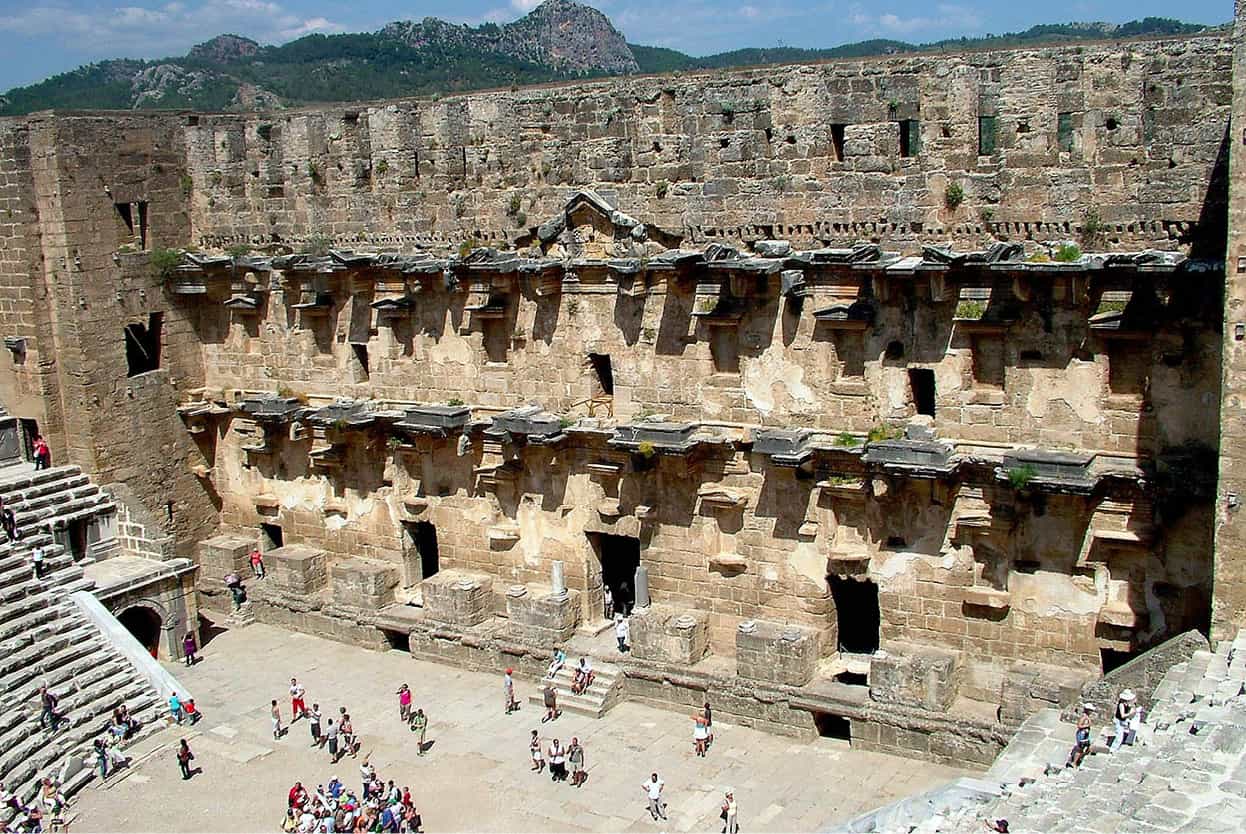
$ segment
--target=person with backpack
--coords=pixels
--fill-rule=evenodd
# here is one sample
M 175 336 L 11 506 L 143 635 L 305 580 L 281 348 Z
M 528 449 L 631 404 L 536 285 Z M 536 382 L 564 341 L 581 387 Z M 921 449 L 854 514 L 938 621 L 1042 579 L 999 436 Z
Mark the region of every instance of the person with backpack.
M 191 776 L 190 762 L 194 760 L 194 755 L 185 738 L 179 740 L 179 746 L 176 755 L 183 780 L 189 780 Z

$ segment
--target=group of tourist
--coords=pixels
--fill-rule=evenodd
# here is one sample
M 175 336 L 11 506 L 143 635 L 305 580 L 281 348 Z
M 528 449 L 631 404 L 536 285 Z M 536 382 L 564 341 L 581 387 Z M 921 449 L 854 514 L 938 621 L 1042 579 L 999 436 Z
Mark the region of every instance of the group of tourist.
M 585 752 L 577 737 L 573 737 L 569 745 L 564 748 L 559 739 L 554 738 L 548 747 L 548 765 L 552 781 L 557 782 L 566 781 L 570 775 L 572 786 L 579 787 L 587 780 L 587 772 L 585 766 Z M 532 763 L 531 769 L 536 772 L 541 772 L 546 766 L 546 760 L 542 750 L 543 742 L 535 728 L 531 733 L 529 752 Z
M 317 785 L 315 791 L 308 791 L 299 781 L 289 790 L 287 814 L 280 827 L 285 832 L 422 832 L 422 821 L 408 787 L 399 788 L 393 780 L 384 781 L 365 757 L 360 769 L 361 793 L 357 794 L 334 776 L 327 785 Z
M 12 815 L 5 826 L 4 831 L 13 834 L 43 831 L 44 819 L 59 824 L 61 816 L 68 803 L 58 783 L 48 776 L 41 780 L 36 798 L 27 804 L 15 793 L 9 790 L 4 783 L 0 781 L 0 807 Z
M 1137 703 L 1137 696 L 1132 689 L 1126 688 L 1119 693 L 1116 706 L 1113 712 L 1113 735 L 1108 747 L 1109 752 L 1116 753 L 1123 744 L 1133 744 L 1143 718 L 1143 710 Z M 1066 768 L 1079 767 L 1091 750 L 1093 717 L 1098 709 L 1092 703 L 1083 703 L 1075 730 L 1075 740 L 1065 764 Z

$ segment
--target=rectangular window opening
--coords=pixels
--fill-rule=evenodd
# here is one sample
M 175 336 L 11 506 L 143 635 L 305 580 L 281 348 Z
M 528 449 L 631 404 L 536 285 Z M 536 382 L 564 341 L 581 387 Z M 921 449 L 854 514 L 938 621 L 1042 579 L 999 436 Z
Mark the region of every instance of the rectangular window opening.
M 917 413 L 921 415 L 935 416 L 935 405 L 936 397 L 935 378 L 933 369 L 915 368 L 910 368 L 908 372 L 912 397 Z
M 900 141 L 900 157 L 915 157 L 920 151 L 920 132 L 918 119 L 907 119 L 899 121 Z
M 156 312 L 149 315 L 148 324 L 136 323 L 124 326 L 128 378 L 160 368 L 161 333 L 163 314 Z
M 260 523 L 260 547 L 262 552 L 266 553 L 284 546 L 283 531 L 281 525 L 270 523 Z
M 979 130 L 978 155 L 991 155 L 995 153 L 996 149 L 996 116 L 979 116 Z
M 134 232 L 134 224 L 132 206 L 130 203 L 115 203 L 114 205 L 117 212 L 127 229 L 131 237 Z
M 1064 151 L 1072 151 L 1074 144 L 1073 122 L 1071 113 L 1066 112 L 1058 114 L 1057 123 L 1057 138 L 1059 150 Z
M 846 124 L 833 124 L 830 126 L 833 154 L 833 161 L 839 162 L 843 162 L 845 158 L 845 140 Z
M 607 354 L 589 353 L 588 360 L 594 372 L 596 380 L 596 387 L 595 394 L 602 394 L 608 396 L 614 396 L 614 384 L 611 357 Z

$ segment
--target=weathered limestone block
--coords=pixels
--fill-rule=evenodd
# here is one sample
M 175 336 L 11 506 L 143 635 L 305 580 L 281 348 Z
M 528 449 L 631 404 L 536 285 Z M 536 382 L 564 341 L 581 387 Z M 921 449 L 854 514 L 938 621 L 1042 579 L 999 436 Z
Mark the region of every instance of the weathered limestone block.
M 821 633 L 807 628 L 776 623 L 745 620 L 736 631 L 737 676 L 753 680 L 795 686 L 804 685 L 812 679 L 821 653 Z
M 297 594 L 312 594 L 325 589 L 328 580 L 326 555 L 324 551 L 313 547 L 295 544 L 271 550 L 265 557 L 266 568 L 279 589 Z
M 465 627 L 478 625 L 491 617 L 492 601 L 492 577 L 485 574 L 478 574 L 459 571 L 444 571 L 421 582 L 424 605 L 424 617 L 430 620 Z
M 550 646 L 570 639 L 579 623 L 581 605 L 578 591 L 568 591 L 563 594 L 554 594 L 549 586 L 515 586 L 506 593 L 506 601 L 509 633 L 514 637 L 529 642 Z
M 398 582 L 398 573 L 395 566 L 382 562 L 357 558 L 334 563 L 330 569 L 333 599 L 336 604 L 366 609 L 375 610 L 394 602 L 394 590 Z
M 249 554 L 256 545 L 256 540 L 233 534 L 223 534 L 199 542 L 196 548 L 196 560 L 200 567 L 200 578 L 205 579 L 220 580 L 230 572 L 236 572 L 245 579 L 251 572 L 249 561 Z
M 707 613 L 698 611 L 685 611 L 657 605 L 634 609 L 630 619 L 631 655 L 638 659 L 689 665 L 694 664 L 705 656 L 708 646 Z
M 1079 697 L 1082 687 L 1089 676 L 1086 672 L 1042 664 L 1019 662 L 1009 668 L 1003 679 L 1000 696 L 1000 719 L 1006 723 L 1019 723 L 1039 709 L 1060 708 L 1074 703 Z
M 871 660 L 869 676 L 870 696 L 873 701 L 937 710 L 949 708 L 959 689 L 962 673 L 961 654 L 945 650 L 902 643 L 888 645 L 887 651 L 876 654 Z

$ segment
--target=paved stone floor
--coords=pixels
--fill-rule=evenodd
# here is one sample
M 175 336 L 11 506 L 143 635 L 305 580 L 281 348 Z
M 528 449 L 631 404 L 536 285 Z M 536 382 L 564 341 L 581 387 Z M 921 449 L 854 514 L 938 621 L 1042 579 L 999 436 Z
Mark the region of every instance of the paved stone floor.
M 136 745 L 134 764 L 104 787 L 90 786 L 74 804 L 75 829 L 93 831 L 276 831 L 284 813 L 287 789 L 296 779 L 312 786 L 337 776 L 357 787 L 359 762 L 347 759 L 332 767 L 325 752 L 311 750 L 308 723 L 300 720 L 280 742 L 272 739 L 267 716 L 270 699 L 276 697 L 289 717 L 288 678 L 296 674 L 327 715 L 347 705 L 367 753 L 382 776 L 410 787 L 429 831 L 718 831 L 717 809 L 724 787 L 735 788 L 743 831 L 808 831 L 962 775 L 956 769 L 848 748 L 847 743 L 825 739 L 805 744 L 716 721 L 716 742 L 707 759 L 693 756 L 690 721 L 683 715 L 629 703 L 620 704 L 601 721 L 566 713 L 555 722 L 541 725 L 539 710 L 525 702 L 535 682 L 518 681 L 522 711 L 506 717 L 501 710 L 501 681 L 493 676 L 420 661 L 398 652 L 378 653 L 257 624 L 211 638 L 197 667 L 169 666 L 193 693 L 204 718 L 194 729 L 171 728 Z M 545 740 L 578 736 L 586 748 L 589 780 L 578 790 L 530 772 L 526 741 L 535 727 Z M 428 755 L 417 759 L 412 737 L 399 722 L 394 691 L 407 681 L 430 718 Z M 656 768 L 666 783 L 669 821 L 659 826 L 650 821 L 640 783 Z M 201 771 L 190 782 L 181 781 L 173 753 L 179 735 L 188 738 Z

